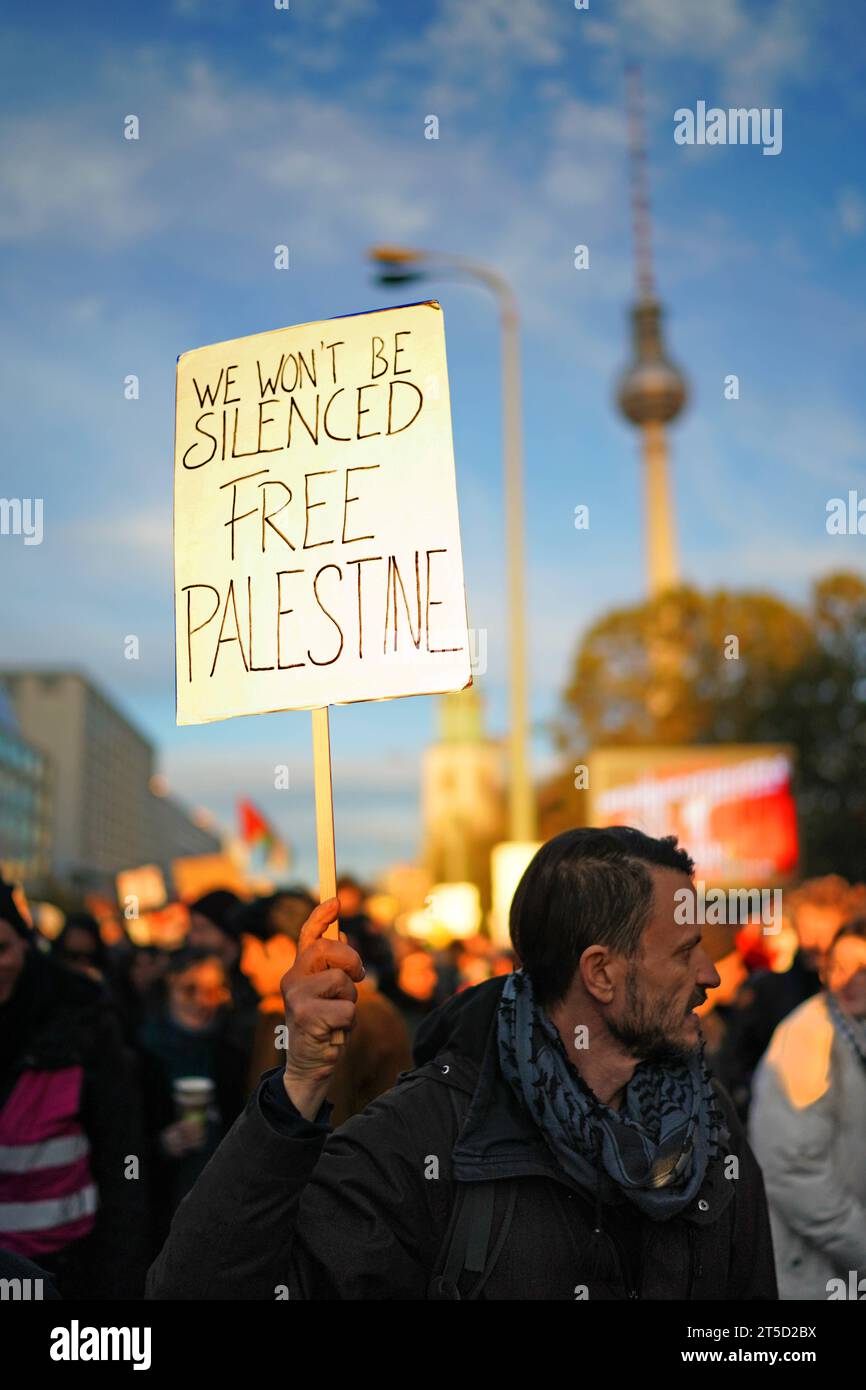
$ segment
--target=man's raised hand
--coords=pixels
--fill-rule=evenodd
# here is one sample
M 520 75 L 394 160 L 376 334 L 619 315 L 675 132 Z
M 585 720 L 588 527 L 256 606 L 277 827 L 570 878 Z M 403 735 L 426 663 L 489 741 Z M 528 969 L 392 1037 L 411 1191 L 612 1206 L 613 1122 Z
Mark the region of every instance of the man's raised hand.
M 344 1036 L 353 1024 L 357 994 L 354 982 L 362 980 L 365 972 L 359 955 L 344 939 L 336 940 L 323 935 L 339 914 L 339 900 L 335 896 L 316 907 L 301 929 L 295 962 L 281 980 L 288 1035 L 284 1085 L 290 1100 L 305 1118 L 314 1119 L 326 1095 L 333 1070 L 341 1054 L 342 1042 L 335 1039 L 334 1033 Z

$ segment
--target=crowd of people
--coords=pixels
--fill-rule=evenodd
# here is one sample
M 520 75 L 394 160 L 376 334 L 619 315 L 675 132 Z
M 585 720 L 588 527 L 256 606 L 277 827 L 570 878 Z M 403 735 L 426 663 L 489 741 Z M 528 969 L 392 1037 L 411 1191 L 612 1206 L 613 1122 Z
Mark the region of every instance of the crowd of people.
M 575 1253 L 573 1286 L 602 1297 L 827 1298 L 832 1279 L 866 1273 L 866 888 L 831 875 L 785 893 L 785 931 L 774 937 L 746 924 L 714 965 L 692 941 L 689 969 L 652 964 L 651 948 L 665 954 L 658 895 L 667 875 L 691 874 L 684 851 L 630 831 L 574 831 L 543 846 L 514 900 L 511 953 L 480 936 L 435 949 L 367 912 L 363 887 L 349 877 L 339 883 L 340 942 L 322 943 L 319 906 L 303 886 L 248 901 L 218 889 L 185 906 L 186 935 L 172 950 L 123 938 L 107 946 L 104 926 L 84 912 L 71 914 L 51 940 L 34 928 L 12 886 L 0 883 L 0 1266 L 4 1273 L 37 1265 L 53 1295 L 71 1299 L 139 1298 L 151 1265 L 151 1297 L 266 1296 L 294 1281 L 304 1297 L 447 1297 L 468 1296 L 575 1297 L 549 1287 L 549 1268 L 562 1239 L 553 1211 L 560 1199 Z M 252 1203 L 245 1236 L 218 1222 L 223 1274 L 205 1294 L 215 1255 L 204 1234 L 227 1182 L 268 1188 L 269 1174 L 249 1172 L 251 1145 L 266 1154 L 276 1134 L 311 1156 L 290 1212 L 292 1271 L 231 1254 L 254 1238 L 256 1220 L 280 1221 L 279 1204 Z M 484 1220 L 497 1232 L 497 1274 L 462 1267 L 460 1252 L 423 1243 L 454 1228 L 454 1192 L 488 1187 L 487 1178 L 517 1179 L 525 1211 L 501 1181 Z M 328 1030 L 307 1036 L 312 984 L 335 979 L 329 1008 L 351 1007 L 351 1029 L 328 1051 Z M 710 1228 L 698 1211 L 727 1204 L 710 1182 L 717 1162 L 735 1153 L 742 1173 L 739 1202 Z M 743 1267 L 700 1241 L 726 1229 Z M 297 1197 L 307 1182 L 306 1225 L 297 1228 Z M 440 1188 L 428 1180 L 431 1155 L 446 1173 Z M 687 1256 L 672 1237 L 688 1227 Z M 688 1005 L 673 1019 L 670 1000 Z
M 0 886 L 0 1251 L 36 1261 L 65 1298 L 141 1297 L 146 1269 L 165 1238 L 173 1213 L 242 1109 L 261 1073 L 280 1064 L 285 1017 L 278 982 L 294 959 L 301 928 L 316 904 L 303 886 L 246 902 L 228 890 L 212 891 L 187 906 L 185 938 L 175 950 L 134 942 L 127 936 L 107 947 L 104 927 L 85 911 L 69 914 L 55 938 L 42 937 L 25 918 L 10 885 Z M 411 1066 L 411 1041 L 422 1018 L 468 980 L 512 964 L 506 953 L 494 952 L 484 937 L 441 951 L 377 928 L 364 911 L 364 890 L 352 878 L 341 879 L 342 930 L 362 954 L 366 969 L 355 1023 L 330 1087 L 336 1125 L 363 1109 Z

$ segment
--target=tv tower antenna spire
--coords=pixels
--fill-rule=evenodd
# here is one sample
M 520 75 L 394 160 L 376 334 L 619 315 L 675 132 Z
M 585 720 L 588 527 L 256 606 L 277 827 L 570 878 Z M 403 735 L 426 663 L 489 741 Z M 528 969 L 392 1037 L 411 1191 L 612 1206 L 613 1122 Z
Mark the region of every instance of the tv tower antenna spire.
M 638 296 L 642 301 L 655 299 L 654 273 L 652 261 L 651 216 L 644 108 L 640 68 L 631 64 L 626 70 L 628 107 L 629 151 L 633 231 L 637 278 Z

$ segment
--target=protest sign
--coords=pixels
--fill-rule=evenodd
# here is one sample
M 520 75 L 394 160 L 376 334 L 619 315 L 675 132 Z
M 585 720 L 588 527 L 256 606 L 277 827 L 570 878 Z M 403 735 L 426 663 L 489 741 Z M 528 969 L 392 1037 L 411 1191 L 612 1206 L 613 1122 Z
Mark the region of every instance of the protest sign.
M 437 303 L 426 303 L 283 329 L 198 349 L 178 360 L 174 520 L 176 631 L 177 722 L 190 725 L 233 716 L 461 689 L 471 680 L 442 312 Z
M 241 896 L 247 891 L 246 878 L 231 855 L 222 853 L 177 857 L 171 864 L 172 876 L 177 893 L 184 902 L 189 903 L 215 890 L 227 889 Z
M 162 871 L 159 866 L 151 864 L 119 871 L 116 875 L 116 889 L 119 903 L 124 904 L 130 899 L 135 899 L 138 910 L 144 912 L 161 908 L 166 902 L 166 887 Z
M 320 897 L 334 897 L 336 881 L 328 708 L 334 704 L 458 690 L 472 684 L 442 312 L 434 301 L 267 332 L 183 353 L 177 365 L 174 521 L 177 722 L 182 725 L 295 708 L 312 710 Z

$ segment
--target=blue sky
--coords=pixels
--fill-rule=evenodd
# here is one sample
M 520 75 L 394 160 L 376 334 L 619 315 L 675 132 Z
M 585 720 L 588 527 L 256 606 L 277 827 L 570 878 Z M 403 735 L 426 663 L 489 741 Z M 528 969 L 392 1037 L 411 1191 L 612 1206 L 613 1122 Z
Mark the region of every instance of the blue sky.
M 551 765 L 543 724 L 554 714 L 581 632 L 609 606 L 638 600 L 644 591 L 637 440 L 610 407 L 615 378 L 627 359 L 627 310 L 633 292 L 623 61 L 642 61 L 647 108 L 656 264 L 671 353 L 689 374 L 693 403 L 671 436 L 682 573 L 698 585 L 761 586 L 801 599 L 814 576 L 837 566 L 864 567 L 863 538 L 826 535 L 826 500 L 864 484 L 863 358 L 866 347 L 866 85 L 862 76 L 866 13 L 845 4 L 620 0 L 578 11 L 565 0 L 458 0 L 394 5 L 385 0 L 292 0 L 287 12 L 261 0 L 152 0 L 147 4 L 10 4 L 0 62 L 0 218 L 4 432 L 0 493 L 45 499 L 43 545 L 0 537 L 4 597 L 3 662 L 82 666 L 156 742 L 174 792 L 231 822 L 237 794 L 257 802 L 296 849 L 299 874 L 315 876 L 309 716 L 297 712 L 179 730 L 174 726 L 171 572 L 171 496 L 174 369 L 177 354 L 206 343 L 420 297 L 373 286 L 363 253 L 375 241 L 414 243 L 484 259 L 512 279 L 522 306 L 532 709 L 538 772 Z M 504 730 L 506 642 L 497 329 L 494 306 L 481 289 L 430 281 L 445 308 L 469 622 L 488 631 L 488 671 L 480 682 L 492 731 Z M 434 701 L 420 698 L 337 709 L 331 714 L 339 864 L 368 874 L 417 850 L 419 757 L 434 728 Z M 751 146 L 676 146 L 673 111 L 697 103 L 783 108 L 783 150 L 774 158 Z M 273 790 L 274 763 L 290 765 L 290 791 Z M 590 504 L 590 531 L 573 530 L 576 504 Z M 273 269 L 275 244 L 290 246 L 291 270 Z M 123 378 L 139 375 L 141 399 L 124 400 Z M 573 269 L 575 244 L 589 245 L 590 269 Z M 740 376 L 740 400 L 724 400 L 726 374 Z M 140 117 L 140 140 L 122 138 L 127 114 Z M 126 635 L 139 636 L 140 660 L 124 660 Z M 424 139 L 426 115 L 438 115 L 439 140 Z

